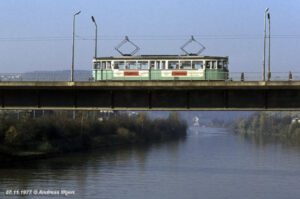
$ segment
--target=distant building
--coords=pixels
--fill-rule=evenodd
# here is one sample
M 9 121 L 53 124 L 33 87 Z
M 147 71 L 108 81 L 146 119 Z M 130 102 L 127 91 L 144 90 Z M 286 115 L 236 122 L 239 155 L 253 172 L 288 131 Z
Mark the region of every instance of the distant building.
M 138 115 L 138 113 L 136 112 L 132 112 L 134 111 L 128 113 L 129 118 L 130 117 L 137 117 Z
M 300 119 L 298 118 L 293 118 L 291 122 L 293 124 L 300 123 Z
M 194 120 L 193 126 L 200 126 L 199 122 L 199 118 L 200 117 L 196 116 L 192 119 Z

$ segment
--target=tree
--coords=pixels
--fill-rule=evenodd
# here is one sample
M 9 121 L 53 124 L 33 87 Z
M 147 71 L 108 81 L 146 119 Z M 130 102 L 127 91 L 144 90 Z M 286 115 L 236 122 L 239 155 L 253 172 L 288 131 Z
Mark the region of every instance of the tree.
M 6 131 L 5 136 L 5 141 L 8 145 L 12 145 L 16 143 L 17 142 L 18 134 L 18 133 L 15 127 L 14 126 L 10 126 L 8 130 Z
M 145 115 L 147 114 L 143 112 L 143 113 L 138 114 L 137 118 L 136 119 L 138 125 L 143 126 L 144 126 L 145 123 L 148 119 L 147 115 Z
M 175 121 L 179 121 L 180 120 L 180 116 L 178 112 L 176 111 L 171 111 L 168 117 L 169 120 Z

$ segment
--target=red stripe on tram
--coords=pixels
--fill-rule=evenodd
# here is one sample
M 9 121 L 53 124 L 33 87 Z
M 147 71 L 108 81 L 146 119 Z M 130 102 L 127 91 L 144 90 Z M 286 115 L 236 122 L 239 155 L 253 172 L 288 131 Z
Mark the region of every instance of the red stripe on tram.
M 137 71 L 125 71 L 124 74 L 124 76 L 139 76 L 139 72 Z
M 187 76 L 187 71 L 172 71 L 172 76 Z

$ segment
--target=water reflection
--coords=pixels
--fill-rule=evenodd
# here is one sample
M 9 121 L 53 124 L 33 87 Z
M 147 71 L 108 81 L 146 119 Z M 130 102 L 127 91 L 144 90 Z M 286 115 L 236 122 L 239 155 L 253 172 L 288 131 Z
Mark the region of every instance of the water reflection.
M 291 139 L 287 137 L 283 137 L 277 136 L 279 137 L 274 136 L 264 135 L 258 135 L 252 134 L 254 135 L 248 134 L 239 134 L 238 137 L 239 142 L 246 143 L 250 143 L 253 145 L 262 149 L 268 145 L 279 145 L 282 147 L 293 147 L 291 148 L 300 150 L 300 146 L 298 141 L 296 140 Z
M 191 136 L 197 136 L 206 137 L 227 135 L 228 133 L 228 131 L 226 129 L 222 128 L 217 128 L 201 127 L 190 127 L 188 131 L 188 134 Z
M 76 198 L 113 198 L 136 199 L 142 198 L 151 199 L 155 198 L 190 199 L 198 198 L 213 199 L 229 198 L 234 199 L 244 198 L 249 199 L 300 198 L 300 192 L 298 188 L 300 173 L 300 152 L 291 147 L 283 147 L 279 144 L 267 141 L 263 138 L 243 137 L 235 136 L 224 129 L 214 128 L 191 127 L 188 136 L 183 140 L 131 147 L 123 147 L 102 150 L 95 152 L 69 154 L 54 158 L 8 164 L 0 163 L 0 198 L 3 198 L 2 191 L 8 188 L 47 189 L 67 189 L 76 191 Z
M 124 172 L 129 169 L 125 167 L 129 164 L 138 166 L 138 169 L 143 171 L 147 162 L 148 153 L 154 150 L 159 151 L 166 150 L 169 156 L 174 160 L 178 159 L 178 152 L 180 143 L 184 142 L 185 138 L 182 139 L 165 143 L 161 143 L 141 145 L 132 147 L 128 146 L 103 149 L 97 151 L 62 155 L 55 157 L 45 159 L 13 162 L 2 162 L 0 165 L 0 181 L 6 183 L 1 183 L 0 190 L 4 190 L 10 187 L 28 189 L 33 186 L 36 186 L 36 179 L 38 183 L 50 181 L 59 182 L 63 182 L 67 180 L 71 177 L 76 182 L 78 187 L 84 187 L 88 186 L 88 180 L 89 175 L 95 175 L 99 178 L 101 178 L 102 173 L 108 174 L 110 171 L 113 176 L 113 171 L 118 168 L 124 168 Z M 56 182 L 53 186 L 57 186 Z

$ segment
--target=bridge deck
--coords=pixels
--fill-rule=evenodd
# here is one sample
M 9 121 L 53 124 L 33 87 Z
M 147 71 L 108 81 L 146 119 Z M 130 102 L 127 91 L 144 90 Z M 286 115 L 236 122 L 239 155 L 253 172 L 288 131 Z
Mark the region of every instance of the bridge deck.
M 105 82 L 0 82 L 0 109 L 36 109 L 71 110 L 102 110 L 106 109 L 115 110 L 300 110 L 300 81 L 260 82 L 261 81 L 245 82 L 217 81 L 109 81 Z

